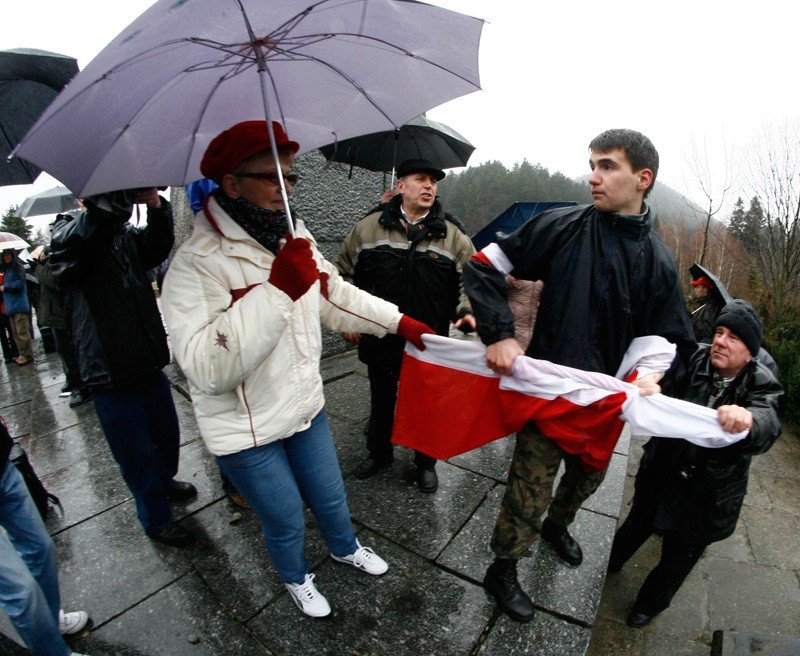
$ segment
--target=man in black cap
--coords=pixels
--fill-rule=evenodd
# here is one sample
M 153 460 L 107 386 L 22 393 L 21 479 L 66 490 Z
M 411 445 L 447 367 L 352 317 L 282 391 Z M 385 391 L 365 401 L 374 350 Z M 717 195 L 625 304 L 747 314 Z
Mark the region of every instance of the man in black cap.
M 755 359 L 762 342 L 762 324 L 752 305 L 746 301 L 735 300 L 728 303 L 717 318 L 712 344 L 700 344 L 683 375 L 665 379 L 663 388 L 666 393 L 691 402 L 717 409 L 720 425 L 730 433 L 748 431 L 744 439 L 722 448 L 704 448 L 679 439 L 653 437 L 645 446 L 638 473 L 630 513 L 615 535 L 608 570 L 616 573 L 656 530 L 663 534 L 661 560 L 644 581 L 628 618 L 628 626 L 642 628 L 657 614 L 666 608 L 709 544 L 724 539 L 734 532 L 746 490 L 751 456 L 766 452 L 781 433 L 778 410 L 783 389 L 769 369 Z
M 443 210 L 436 196 L 438 183 L 446 174 L 428 160 L 415 159 L 403 161 L 397 169 L 397 195 L 356 223 L 341 247 L 336 264 L 342 275 L 357 286 L 398 305 L 401 311 L 431 327 L 438 334 L 447 336 L 451 322 L 463 330 L 474 329 L 475 324 L 462 282 L 462 266 L 476 252 L 460 221 Z M 371 395 L 371 410 L 367 434 L 368 454 L 355 469 L 355 476 L 363 480 L 370 477 L 393 462 L 392 431 L 397 388 L 405 340 L 396 334 L 381 337 L 348 333 L 342 336 L 359 346 L 359 359 L 367 364 Z M 421 452 L 415 452 L 415 479 L 421 492 L 433 493 L 438 487 L 435 459 Z

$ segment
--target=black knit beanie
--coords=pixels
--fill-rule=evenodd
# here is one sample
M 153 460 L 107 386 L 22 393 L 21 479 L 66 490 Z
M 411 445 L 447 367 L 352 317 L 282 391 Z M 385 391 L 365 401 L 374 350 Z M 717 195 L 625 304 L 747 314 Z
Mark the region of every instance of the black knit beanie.
M 715 328 L 721 326 L 727 327 L 743 341 L 752 355 L 756 356 L 761 346 L 763 334 L 762 322 L 751 303 L 741 299 L 735 299 L 724 306 L 715 323 Z

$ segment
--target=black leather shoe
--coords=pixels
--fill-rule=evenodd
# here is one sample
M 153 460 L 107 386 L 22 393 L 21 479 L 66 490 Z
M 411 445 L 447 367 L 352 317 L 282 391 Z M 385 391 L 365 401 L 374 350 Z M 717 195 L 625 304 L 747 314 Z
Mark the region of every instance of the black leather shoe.
M 500 609 L 512 619 L 518 622 L 530 622 L 534 616 L 534 609 L 531 599 L 520 587 L 517 578 L 517 560 L 496 559 L 488 569 L 484 579 L 484 587 L 492 595 Z
M 72 408 L 78 407 L 87 403 L 91 400 L 91 396 L 88 392 L 79 390 L 74 390 L 71 395 L 71 397 L 68 405 Z
M 195 536 L 188 530 L 174 523 L 160 531 L 145 531 L 150 538 L 169 546 L 183 547 L 191 545 L 195 542 Z
M 393 461 L 393 458 L 386 461 L 378 461 L 369 456 L 368 456 L 359 463 L 354 471 L 356 478 L 363 480 L 369 478 L 383 469 L 391 465 Z
M 185 501 L 193 498 L 197 496 L 197 489 L 191 483 L 179 481 L 174 481 L 166 488 L 166 496 L 172 501 Z
M 559 556 L 570 565 L 576 566 L 581 564 L 583 559 L 582 551 L 580 546 L 577 542 L 569 533 L 566 527 L 562 527 L 555 524 L 548 519 L 545 519 L 542 525 L 542 538 L 550 542 Z
M 650 615 L 640 612 L 633 611 L 628 615 L 627 622 L 627 626 L 634 628 L 642 628 L 648 624 L 653 619 L 654 615 Z
M 417 468 L 415 476 L 416 482 L 419 490 L 424 493 L 434 493 L 438 488 L 438 478 L 435 469 L 427 469 Z

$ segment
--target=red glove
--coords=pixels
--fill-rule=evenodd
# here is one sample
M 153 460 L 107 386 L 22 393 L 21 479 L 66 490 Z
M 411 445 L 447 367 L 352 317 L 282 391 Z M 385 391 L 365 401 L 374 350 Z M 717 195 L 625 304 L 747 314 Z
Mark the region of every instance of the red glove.
M 407 315 L 403 315 L 400 320 L 398 327 L 397 334 L 413 344 L 418 350 L 425 350 L 425 345 L 422 340 L 422 334 L 435 334 L 433 330 L 425 324 L 415 320 Z
M 310 243 L 305 238 L 294 238 L 287 241 L 274 260 L 269 278 L 270 283 L 285 293 L 295 301 L 307 292 L 310 287 L 319 279 L 319 273 L 312 255 Z

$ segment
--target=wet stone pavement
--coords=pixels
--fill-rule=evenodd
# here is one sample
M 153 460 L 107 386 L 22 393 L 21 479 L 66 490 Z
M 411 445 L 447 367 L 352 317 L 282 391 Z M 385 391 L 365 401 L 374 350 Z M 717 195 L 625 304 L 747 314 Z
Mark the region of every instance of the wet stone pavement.
M 167 547 L 149 540 L 138 525 L 132 500 L 106 445 L 91 403 L 72 410 L 59 394 L 64 379 L 57 356 L 40 354 L 33 367 L 0 366 L 0 411 L 48 489 L 60 497 L 65 512 L 51 511 L 47 523 L 58 549 L 62 599 L 65 609 L 87 609 L 93 620 L 92 630 L 72 641 L 75 650 L 96 656 L 240 656 L 318 654 L 337 656 L 470 656 L 620 654 L 701 654 L 709 650 L 668 650 L 679 642 L 672 633 L 650 628 L 638 632 L 624 627 L 624 615 L 632 600 L 639 569 L 603 594 L 608 553 L 628 480 L 630 438 L 623 434 L 603 485 L 579 513 L 572 531 L 584 547 L 585 561 L 578 569 L 567 566 L 545 542 L 535 545 L 532 558 L 520 561 L 520 581 L 539 609 L 532 623 L 521 625 L 500 614 L 480 584 L 492 557 L 488 543 L 503 491 L 514 439 L 501 440 L 437 466 L 440 484 L 436 494 L 419 494 L 409 471 L 411 452 L 398 448 L 394 465 L 365 482 L 351 475 L 364 453 L 363 429 L 370 409 L 366 370 L 352 353 L 328 358 L 322 364 L 328 412 L 348 490 L 351 513 L 358 538 L 390 562 L 389 573 L 376 579 L 333 561 L 308 516 L 307 554 L 318 585 L 334 607 L 332 617 L 316 621 L 301 614 L 285 591 L 264 552 L 258 523 L 253 513 L 235 506 L 223 493 L 217 469 L 199 437 L 183 377 L 175 366 L 167 367 L 183 433 L 178 479 L 191 481 L 200 492 L 193 502 L 173 506 L 178 520 L 198 535 L 198 542 L 186 550 Z M 795 554 L 794 572 L 768 568 L 775 603 L 789 604 L 788 622 L 797 617 L 797 477 L 785 503 L 794 551 L 765 537 L 747 547 L 769 559 L 769 553 Z M 768 574 L 735 557 L 716 560 L 700 569 L 704 581 Z M 0 654 L 26 654 L 6 637 L 16 635 L 0 611 Z M 695 626 L 701 621 L 681 605 L 672 621 Z M 772 477 L 779 463 L 759 468 L 759 479 Z M 691 603 L 701 603 L 703 593 L 689 581 Z M 745 516 L 767 503 L 759 493 Z M 737 553 L 746 547 L 735 541 L 723 549 Z M 662 651 L 643 650 L 656 636 Z M 736 603 L 730 599 L 718 601 L 718 613 Z
M 362 432 L 370 409 L 366 370 L 351 353 L 322 361 L 327 407 L 348 491 L 351 513 L 358 537 L 388 561 L 391 569 L 385 576 L 374 578 L 332 561 L 309 515 L 306 551 L 318 584 L 333 606 L 333 617 L 317 621 L 302 615 L 284 590 L 263 549 L 259 525 L 253 513 L 235 506 L 223 493 L 217 469 L 199 437 L 182 375 L 174 365 L 167 368 L 183 432 L 178 479 L 191 481 L 200 492 L 193 502 L 173 506 L 178 520 L 198 536 L 198 542 L 186 550 L 167 547 L 147 539 L 136 520 L 134 504 L 105 443 L 91 403 L 72 410 L 59 394 L 64 378 L 56 354 L 40 354 L 33 367 L 0 366 L 0 410 L 13 436 L 22 444 L 47 488 L 60 497 L 65 512 L 51 511 L 46 524 L 57 545 L 63 606 L 88 610 L 94 628 L 71 643 L 76 650 L 93 655 L 246 656 L 291 654 L 370 655 L 432 655 L 583 654 L 587 650 L 603 583 L 608 550 L 618 514 L 626 464 L 625 453 L 616 454 L 606 484 L 579 514 L 574 533 L 583 544 L 594 544 L 581 568 L 567 567 L 546 544 L 536 545 L 533 558 L 521 562 L 520 579 L 540 610 L 531 624 L 520 625 L 499 614 L 479 583 L 492 558 L 488 545 L 514 443 L 510 438 L 437 465 L 440 487 L 432 496 L 418 493 L 409 468 L 412 452 L 398 448 L 394 465 L 367 481 L 356 480 L 351 473 L 365 452 Z M 27 653 L 0 638 L 0 653 Z M 0 634 L 15 636 L 7 618 L 1 616 Z

